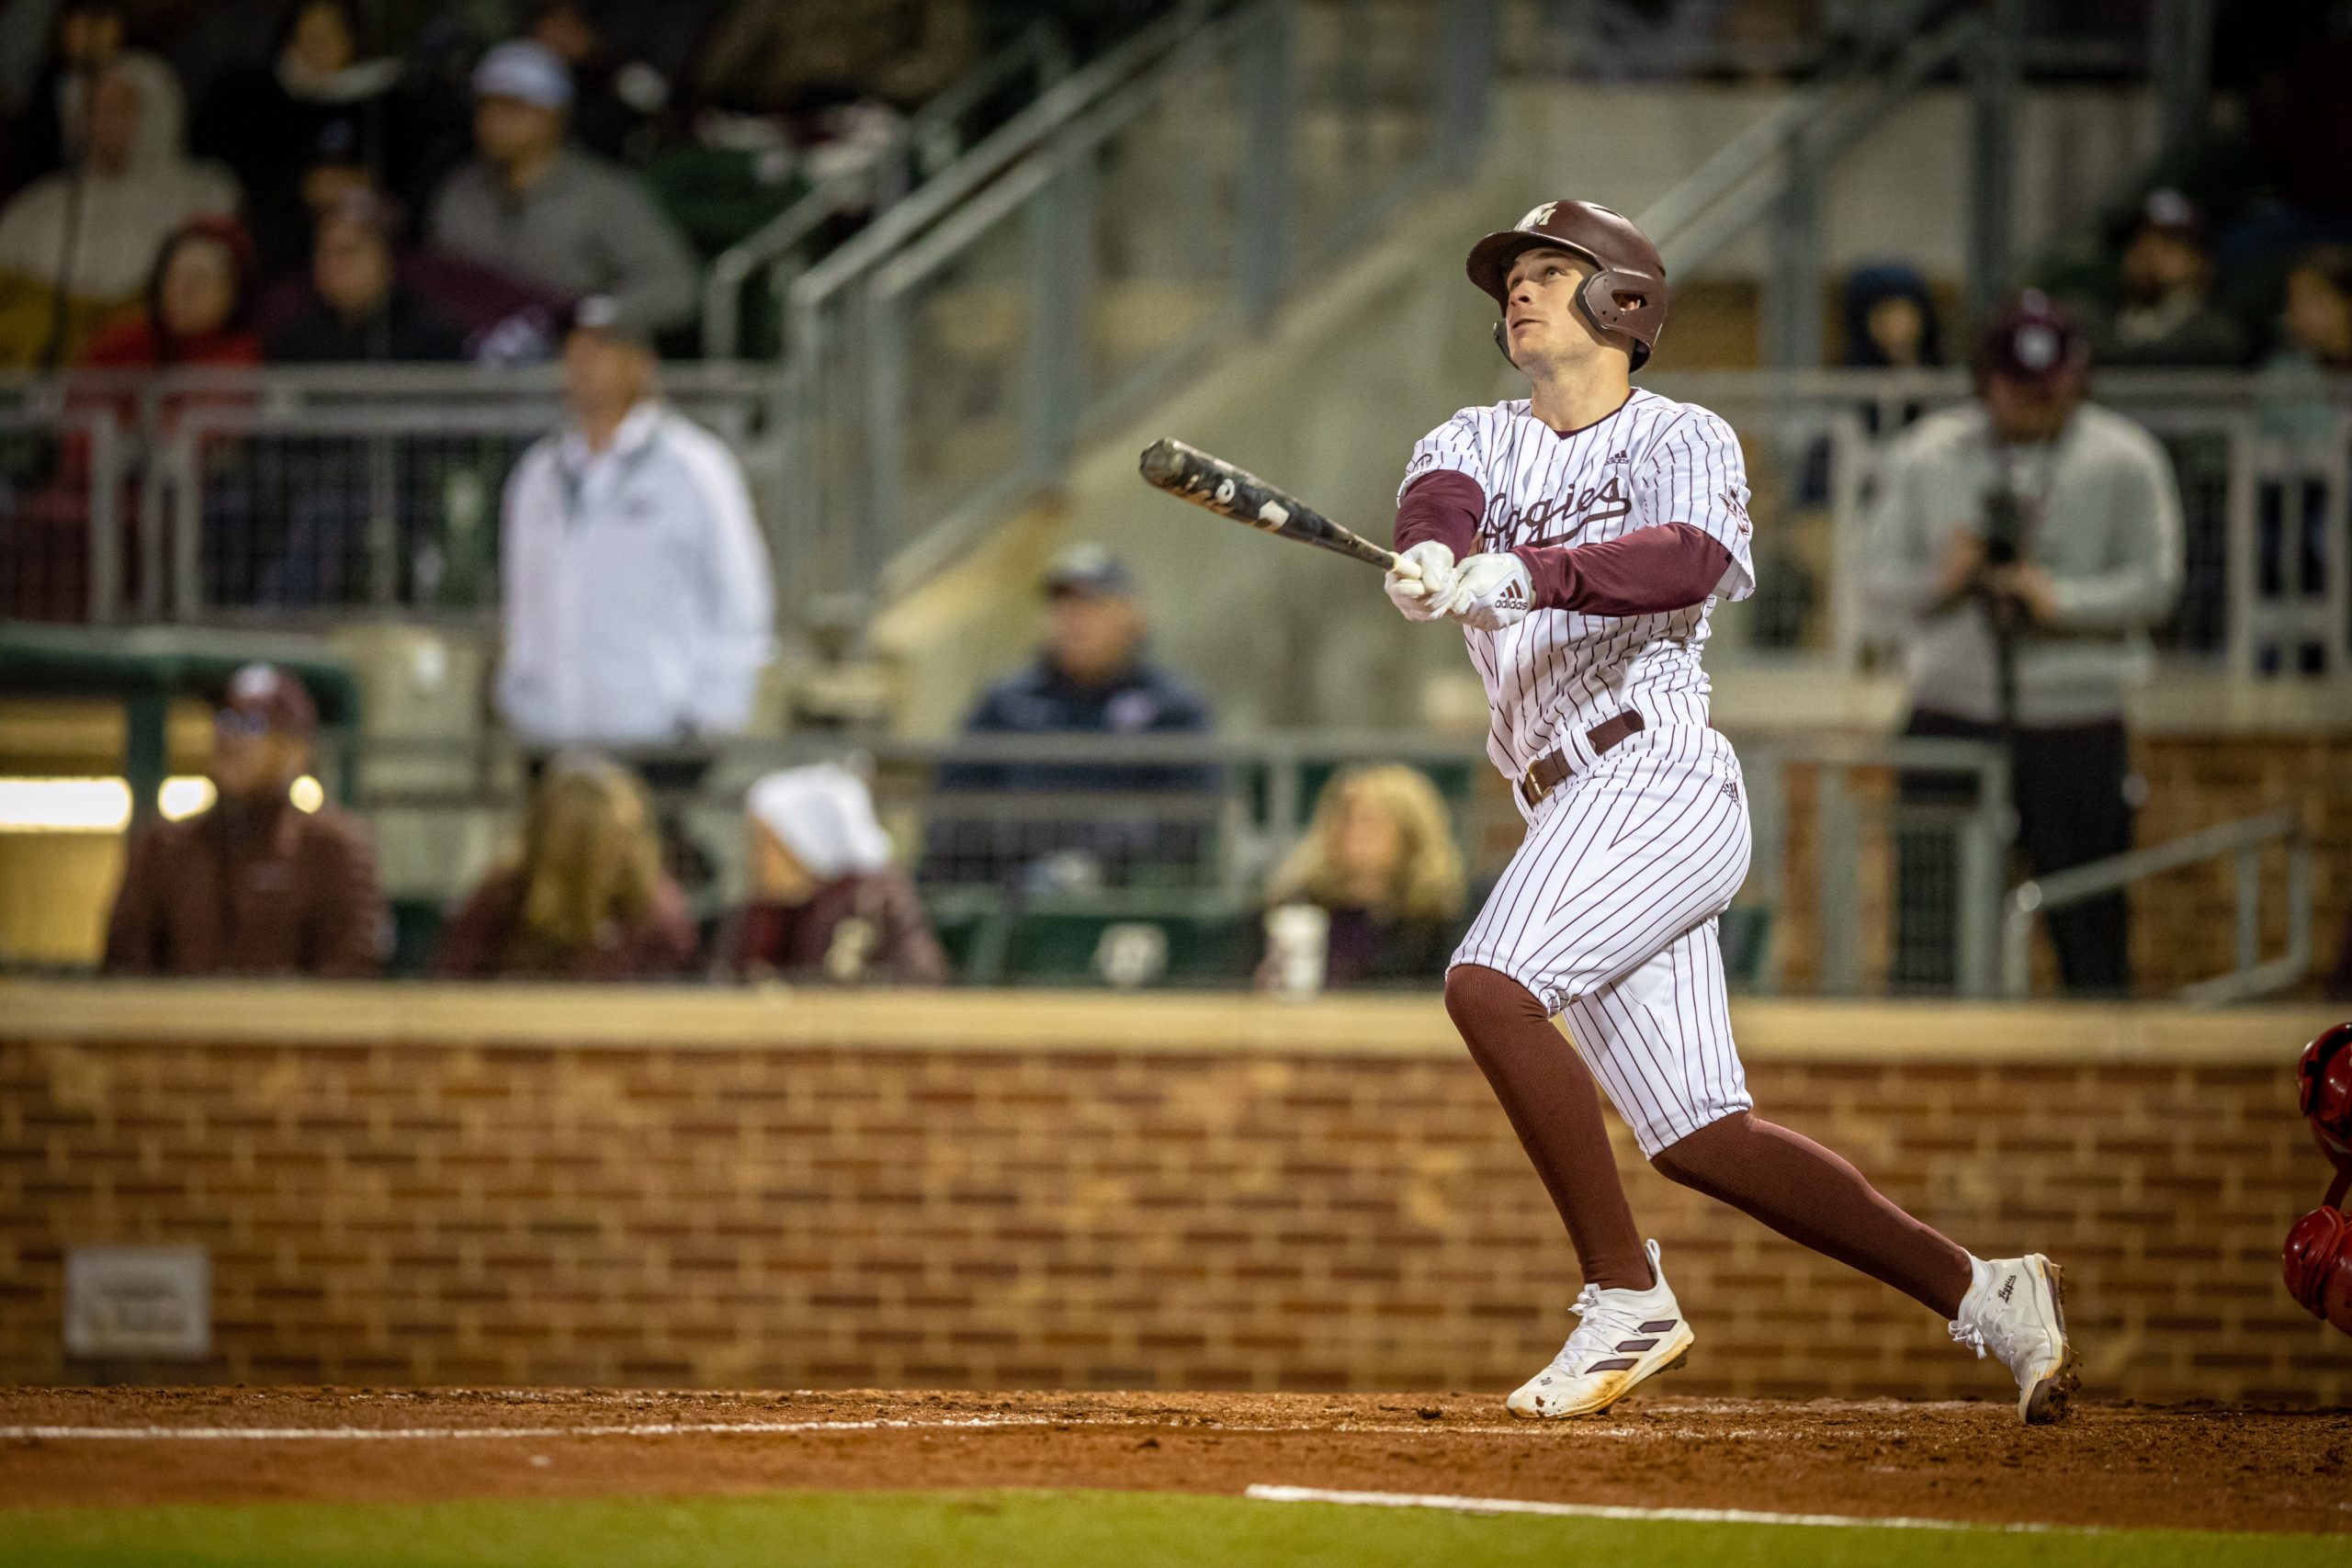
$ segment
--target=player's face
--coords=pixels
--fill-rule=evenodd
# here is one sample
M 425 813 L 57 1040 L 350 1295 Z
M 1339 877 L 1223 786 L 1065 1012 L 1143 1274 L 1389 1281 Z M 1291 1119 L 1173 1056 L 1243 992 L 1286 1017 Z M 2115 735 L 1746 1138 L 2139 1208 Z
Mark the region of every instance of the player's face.
M 1521 255 L 1507 276 L 1504 326 L 1512 363 L 1532 375 L 1554 374 L 1590 361 L 1600 351 L 1611 346 L 1577 305 L 1577 294 L 1596 269 L 1590 264 L 1565 250 L 1540 248 Z

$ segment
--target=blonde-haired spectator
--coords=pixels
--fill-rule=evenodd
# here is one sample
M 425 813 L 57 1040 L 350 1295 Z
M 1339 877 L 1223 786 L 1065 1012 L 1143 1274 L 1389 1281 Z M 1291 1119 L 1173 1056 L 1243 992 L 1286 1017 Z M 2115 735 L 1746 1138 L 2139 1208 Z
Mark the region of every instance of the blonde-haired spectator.
M 533 794 L 520 852 L 479 886 L 445 933 L 436 969 L 445 977 L 616 981 L 675 976 L 689 971 L 696 956 L 696 932 L 684 896 L 662 869 L 661 846 L 652 813 L 638 779 L 612 761 L 571 756 L 551 763 Z
M 1442 980 L 1454 945 L 1467 897 L 1465 870 L 1445 804 L 1426 774 L 1405 764 L 1385 764 L 1342 771 L 1323 788 L 1308 829 L 1269 884 L 1269 905 L 1302 903 L 1317 906 L 1329 914 L 1326 984 L 1335 988 Z

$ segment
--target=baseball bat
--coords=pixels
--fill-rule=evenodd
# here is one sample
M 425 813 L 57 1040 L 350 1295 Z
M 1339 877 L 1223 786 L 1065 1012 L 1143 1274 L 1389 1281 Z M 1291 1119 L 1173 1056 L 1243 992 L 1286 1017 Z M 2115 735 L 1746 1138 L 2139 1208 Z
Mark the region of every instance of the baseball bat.
M 1143 479 L 1155 487 L 1220 515 L 1277 536 L 1312 545 L 1388 570 L 1397 569 L 1397 555 L 1365 539 L 1285 492 L 1230 463 L 1173 438 L 1162 438 L 1143 450 L 1139 466 Z M 1418 575 L 1408 561 L 1405 576 Z

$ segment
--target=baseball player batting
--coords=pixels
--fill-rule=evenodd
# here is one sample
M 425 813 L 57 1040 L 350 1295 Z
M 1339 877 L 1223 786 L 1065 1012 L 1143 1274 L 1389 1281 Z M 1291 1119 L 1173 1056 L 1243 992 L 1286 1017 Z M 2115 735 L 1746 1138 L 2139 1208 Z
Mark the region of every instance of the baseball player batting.
M 1668 319 L 1668 295 L 1658 251 L 1631 221 L 1605 207 L 1551 201 L 1473 246 L 1466 271 L 1500 309 L 1498 345 L 1532 384 L 1531 398 L 1463 410 L 1419 442 L 1401 487 L 1387 594 L 1410 621 L 1458 621 L 1492 705 L 1488 754 L 1513 786 L 1526 835 L 1448 969 L 1445 1004 L 1550 1192 L 1582 1266 L 1577 1326 L 1549 1365 L 1509 1397 L 1514 1415 L 1555 1418 L 1598 1413 L 1688 1355 L 1695 1336 L 1662 1270 L 1659 1249 L 1637 1232 L 1609 1148 L 1595 1074 L 1656 1169 L 1907 1294 L 1948 1319 L 1955 1340 L 1998 1358 L 2016 1377 L 2025 1422 L 2059 1420 L 2075 1383 L 2057 1267 L 2041 1255 L 1984 1261 L 1905 1213 L 1833 1151 L 1755 1116 L 1730 1026 L 1717 923 L 1749 867 L 1750 834 L 1738 758 L 1709 723 L 1709 682 L 1701 660 L 1716 597 L 1745 598 L 1754 588 L 1745 466 L 1734 432 L 1712 412 L 1631 388 Z M 1549 1023 L 1563 1014 L 1583 1062 Z

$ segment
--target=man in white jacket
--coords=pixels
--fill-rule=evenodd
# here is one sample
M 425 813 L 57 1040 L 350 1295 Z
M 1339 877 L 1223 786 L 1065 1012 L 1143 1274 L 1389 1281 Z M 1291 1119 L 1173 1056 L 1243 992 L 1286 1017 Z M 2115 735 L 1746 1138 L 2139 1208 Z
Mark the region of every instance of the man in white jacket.
M 639 747 L 688 745 L 741 732 L 748 723 L 758 674 L 773 652 L 770 564 L 738 460 L 721 440 L 658 400 L 651 347 L 602 299 L 582 302 L 565 346 L 562 378 L 571 417 L 565 429 L 537 441 L 517 464 L 504 492 L 502 546 L 504 651 L 496 691 L 499 711 L 528 744 Z

